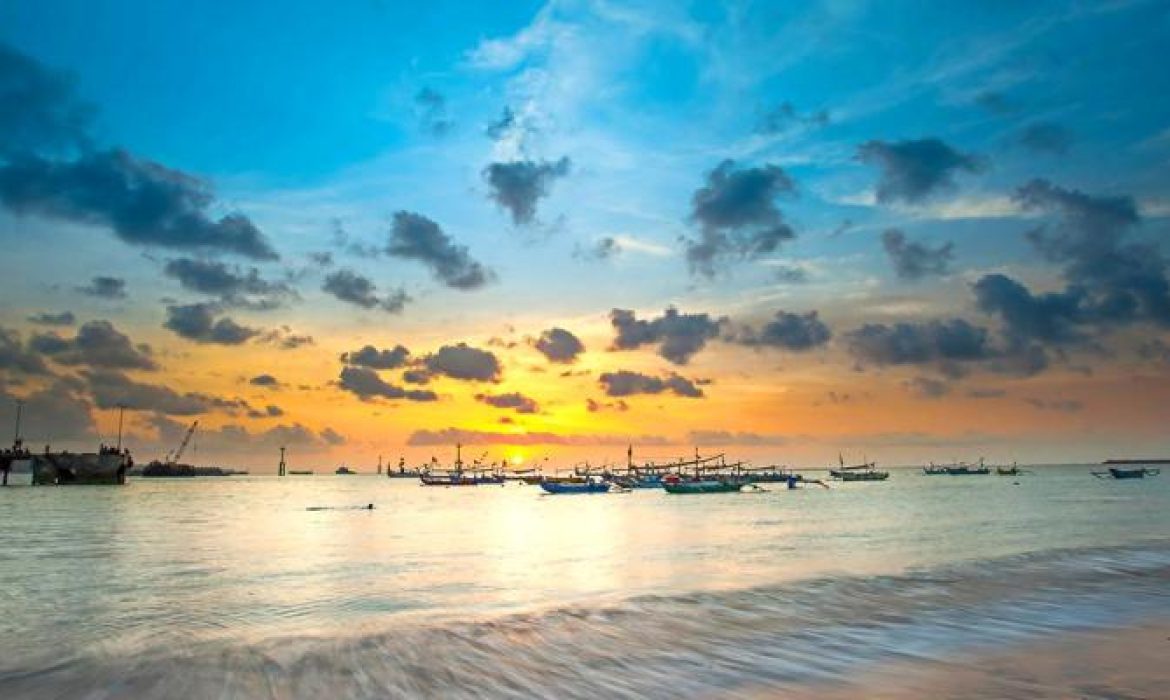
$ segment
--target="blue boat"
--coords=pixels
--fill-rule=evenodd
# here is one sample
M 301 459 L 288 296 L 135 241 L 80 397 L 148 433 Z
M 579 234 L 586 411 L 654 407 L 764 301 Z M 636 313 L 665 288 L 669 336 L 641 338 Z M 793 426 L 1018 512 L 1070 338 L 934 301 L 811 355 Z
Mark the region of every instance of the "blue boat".
M 542 481 L 539 485 L 546 492 L 550 494 L 572 494 L 595 493 L 605 493 L 609 491 L 611 486 L 608 482 L 602 481 L 566 482 L 550 481 Z

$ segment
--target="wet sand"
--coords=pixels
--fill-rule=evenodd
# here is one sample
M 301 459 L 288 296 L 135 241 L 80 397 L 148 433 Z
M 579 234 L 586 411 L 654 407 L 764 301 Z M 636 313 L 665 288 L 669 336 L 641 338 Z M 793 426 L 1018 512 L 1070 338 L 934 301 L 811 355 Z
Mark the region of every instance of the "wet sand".
M 1011 649 L 978 652 L 962 660 L 934 661 L 909 661 L 893 664 L 882 670 L 862 674 L 846 684 L 821 685 L 803 692 L 781 694 L 786 698 L 841 700 L 848 698 L 951 699 L 999 698 L 1004 699 L 1071 698 L 1123 700 L 1170 698 L 1170 618 L 1136 627 L 1098 630 L 1063 635 L 1059 640 L 1025 644 Z M 781 697 L 763 692 L 760 697 Z

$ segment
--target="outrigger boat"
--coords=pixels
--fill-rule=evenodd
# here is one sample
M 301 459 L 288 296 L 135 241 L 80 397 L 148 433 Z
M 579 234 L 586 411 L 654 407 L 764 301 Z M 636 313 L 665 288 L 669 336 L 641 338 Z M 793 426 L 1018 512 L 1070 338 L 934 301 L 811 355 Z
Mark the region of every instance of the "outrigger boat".
M 1144 478 L 1147 476 L 1156 476 L 1160 474 L 1160 469 L 1155 469 L 1144 467 L 1109 467 L 1106 472 L 1092 472 L 1093 475 L 1099 478 L 1130 479 Z
M 541 481 L 540 486 L 547 494 L 575 494 L 598 493 L 606 493 L 610 491 L 612 485 L 607 481 L 600 479 L 589 479 L 578 483 L 551 481 Z
M 420 483 L 425 486 L 459 486 L 502 485 L 506 482 L 503 474 L 488 468 L 481 467 L 477 460 L 470 469 L 465 469 L 461 457 L 461 445 L 457 445 L 457 455 L 453 468 L 449 470 L 425 470 L 419 474 Z M 437 464 L 437 459 L 432 458 L 432 464 Z
M 995 471 L 997 475 L 1010 476 L 1017 476 L 1022 474 L 1029 473 L 1026 470 L 1020 469 L 1016 463 L 1013 463 L 1010 467 L 1000 466 L 996 466 Z
M 672 472 L 662 478 L 662 488 L 669 494 L 699 494 L 740 492 L 745 486 L 754 484 L 754 477 L 746 470 L 744 462 L 726 463 L 723 453 L 703 459 L 696 454 L 695 460 L 682 460 L 667 466 Z M 693 476 L 684 473 L 687 468 L 694 468 Z
M 973 466 L 963 462 L 948 466 L 937 466 L 932 463 L 928 467 L 924 467 L 923 471 L 925 475 L 986 475 L 990 474 L 990 468 L 984 465 L 982 458 L 978 467 Z
M 843 456 L 839 453 L 839 468 L 829 470 L 831 478 L 845 482 L 872 481 L 882 481 L 888 479 L 889 472 L 876 470 L 876 462 L 865 461 L 861 464 L 846 466 L 843 461 Z

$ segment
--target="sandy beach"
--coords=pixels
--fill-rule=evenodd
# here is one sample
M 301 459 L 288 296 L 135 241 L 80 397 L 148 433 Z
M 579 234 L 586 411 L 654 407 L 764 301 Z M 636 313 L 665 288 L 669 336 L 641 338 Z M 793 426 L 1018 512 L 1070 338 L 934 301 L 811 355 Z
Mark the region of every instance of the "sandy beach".
M 998 698 L 1003 699 L 1070 698 L 1125 700 L 1170 698 L 1170 618 L 1137 627 L 1105 629 L 1068 634 L 1057 641 L 1031 643 L 1008 650 L 977 652 L 962 660 L 934 661 L 910 661 L 892 664 L 879 671 L 863 674 L 848 683 L 818 686 L 801 693 L 777 695 L 765 693 L 760 697 L 817 698 L 824 700 L 843 700 L 847 698 L 950 699 Z

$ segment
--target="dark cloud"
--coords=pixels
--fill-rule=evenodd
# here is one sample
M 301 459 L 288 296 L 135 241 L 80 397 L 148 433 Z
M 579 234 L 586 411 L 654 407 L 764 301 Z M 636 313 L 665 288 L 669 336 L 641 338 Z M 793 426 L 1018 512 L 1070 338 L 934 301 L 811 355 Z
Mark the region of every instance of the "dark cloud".
M 1032 397 L 1024 398 L 1024 402 L 1038 410 L 1047 411 L 1054 411 L 1068 413 L 1080 412 L 1084 407 L 1082 402 L 1075 400 L 1049 400 Z
M 819 318 L 816 310 L 801 314 L 777 311 L 773 319 L 757 329 L 749 326 L 742 328 L 728 339 L 745 346 L 778 348 L 794 351 L 803 351 L 812 349 L 826 344 L 831 339 L 831 331 Z
M 257 259 L 277 259 L 277 255 L 263 235 L 245 215 L 230 214 L 216 220 L 207 213 L 215 201 L 206 184 L 191 176 L 156 163 L 139 159 L 125 150 L 88 151 L 72 162 L 51 161 L 35 156 L 12 158 L 0 168 L 0 203 L 18 215 L 32 215 L 111 228 L 118 237 L 130 244 L 234 253 Z
M 923 243 L 908 240 L 903 232 L 897 229 L 887 229 L 882 236 L 882 243 L 898 277 L 905 280 L 918 280 L 931 275 L 943 275 L 949 271 L 949 264 L 953 258 L 953 243 L 948 242 L 932 248 Z
M 168 261 L 164 268 L 164 273 L 177 280 L 184 289 L 219 297 L 222 305 L 264 310 L 276 308 L 297 296 L 294 290 L 286 283 L 268 281 L 260 277 L 259 271 L 255 267 L 244 270 L 237 266 L 232 267 L 220 262 L 187 258 L 179 258 Z
M 500 380 L 502 369 L 499 361 L 493 353 L 469 346 L 463 343 L 441 347 L 437 352 L 422 359 L 422 365 L 429 374 L 441 375 L 460 380 L 494 382 Z
M 585 349 L 583 344 L 572 332 L 556 327 L 543 331 L 535 344 L 535 348 L 543 354 L 550 362 L 565 363 L 575 362 L 577 358 Z
M 485 134 L 493 140 L 498 141 L 507 136 L 512 130 L 518 126 L 518 120 L 516 115 L 510 107 L 505 106 L 500 116 L 496 119 L 489 122 L 485 129 Z
M 47 443 L 61 449 L 60 442 L 73 442 L 86 449 L 92 449 L 97 435 L 96 427 L 91 413 L 92 405 L 82 393 L 80 383 L 58 380 L 43 389 L 20 396 L 13 395 L 0 386 L 0 424 L 14 426 L 17 401 L 21 403 L 21 435 L 29 449 L 36 450 Z
M 75 338 L 63 338 L 53 333 L 37 335 L 30 339 L 30 348 L 43 354 L 64 365 L 84 365 L 96 368 L 154 370 L 158 368 L 149 345 L 143 344 L 134 345 L 128 336 L 118 331 L 109 321 L 99 320 L 86 323 L 79 328 Z
M 491 406 L 503 409 L 514 409 L 517 413 L 526 414 L 533 414 L 539 411 L 539 404 L 533 399 L 517 392 L 497 394 L 498 395 L 477 394 L 475 399 Z
M 296 349 L 304 346 L 313 345 L 315 342 L 312 336 L 301 334 L 294 334 L 288 325 L 265 331 L 258 336 L 258 341 L 275 345 L 282 349 Z
M 215 407 L 239 407 L 238 403 L 225 401 L 199 393 L 179 393 L 165 386 L 140 383 L 130 379 L 120 372 L 103 370 L 83 372 L 96 404 L 101 409 L 113 409 L 123 405 L 127 410 L 147 410 L 169 415 L 196 415 L 205 413 Z
M 401 288 L 382 297 L 378 297 L 376 285 L 369 279 L 351 270 L 343 269 L 331 273 L 325 277 L 322 290 L 345 302 L 367 309 L 379 309 L 389 313 L 400 313 L 411 299 Z
M 1170 282 L 1167 275 L 1167 262 L 1157 245 L 1126 242 L 1125 238 L 1142 221 L 1133 199 L 1125 196 L 1094 196 L 1056 186 L 1045 180 L 1036 179 L 1018 189 L 1014 197 L 1024 208 L 1045 212 L 1056 217 L 1056 227 L 1044 226 L 1029 233 L 1029 239 L 1048 260 L 1063 265 L 1063 274 L 1070 287 L 1069 294 L 1084 293 L 1094 321 L 1103 325 L 1149 321 L 1165 327 L 1170 325 Z
M 273 405 L 269 405 L 262 409 L 249 409 L 246 413 L 247 417 L 255 419 L 260 419 L 278 417 L 284 416 L 285 412 L 280 407 Z
M 121 299 L 126 297 L 126 284 L 124 279 L 107 276 L 95 276 L 88 285 L 75 287 L 75 291 L 92 297 L 108 299 Z
M 632 310 L 613 309 L 610 314 L 611 322 L 617 333 L 612 348 L 620 350 L 636 349 L 645 344 L 658 345 L 658 354 L 675 364 L 684 365 L 705 346 L 706 342 L 717 337 L 726 318 L 714 319 L 707 314 L 680 314 L 674 307 L 666 309 L 661 317 L 649 320 L 638 320 Z
M 985 399 L 1000 398 L 1006 396 L 1007 392 L 1002 389 L 971 389 L 966 392 L 966 397 L 974 399 Z
M 0 370 L 7 371 L 15 371 L 27 374 L 43 375 L 50 373 L 41 355 L 28 349 L 25 345 L 17 331 L 0 327 Z
M 951 319 L 911 323 L 907 322 L 892 324 L 867 324 L 844 335 L 850 350 L 858 359 L 880 365 L 918 365 L 932 363 L 969 362 L 989 359 L 997 356 L 986 329 L 974 325 L 962 319 Z
M 555 162 L 543 161 L 538 162 L 529 160 L 503 163 L 492 163 L 483 170 L 483 176 L 489 185 L 491 198 L 501 207 L 508 211 L 515 225 L 526 225 L 534 220 L 538 201 L 547 195 L 553 182 L 569 173 L 571 162 L 567 156 Z
M 40 325 L 57 326 L 70 326 L 75 324 L 77 318 L 70 310 L 58 313 L 42 312 L 28 316 L 27 320 L 32 323 Z
M 793 265 L 781 265 L 774 268 L 774 276 L 775 281 L 786 284 L 803 284 L 809 281 L 809 276 L 807 272 L 804 268 Z
M 1060 155 L 1065 155 L 1074 143 L 1074 138 L 1071 132 L 1059 124 L 1048 122 L 1036 122 L 1026 126 L 1019 131 L 1017 138 L 1020 144 L 1033 152 Z
M 614 372 L 600 374 L 599 381 L 607 395 L 613 397 L 621 397 L 642 394 L 660 394 L 668 391 L 680 396 L 692 398 L 701 398 L 704 394 L 694 381 L 672 373 L 664 377 L 657 377 L 626 370 L 621 370 Z
M 49 70 L 34 60 L 0 43 L 0 157 L 12 157 L 19 154 L 38 152 L 65 152 L 87 147 L 89 143 L 89 126 L 96 108 L 75 98 L 75 80 L 72 75 Z
M 660 446 L 673 444 L 671 440 L 663 436 L 618 434 L 612 435 L 585 435 L 579 434 L 567 435 L 545 432 L 501 433 L 455 428 L 446 428 L 438 430 L 415 430 L 408 439 L 407 444 L 411 446 L 438 446 L 449 447 L 454 444 L 473 445 L 568 445 L 591 446 L 624 446 L 632 443 L 644 446 Z
M 951 392 L 951 385 L 947 382 L 934 378 L 918 376 L 906 381 L 903 384 L 909 392 L 920 398 L 929 399 L 937 399 L 943 397 Z
M 385 252 L 392 256 L 420 261 L 430 268 L 433 276 L 449 287 L 465 290 L 475 289 L 483 286 L 494 279 L 493 273 L 471 257 L 466 247 L 456 245 L 437 223 L 422 215 L 406 211 L 395 212 L 389 243 Z
M 407 390 L 384 381 L 379 376 L 374 370 L 365 367 L 347 366 L 342 369 L 339 378 L 339 386 L 344 390 L 351 392 L 365 402 L 376 398 L 397 399 L 402 399 L 419 402 L 428 402 L 437 400 L 437 396 L 434 392 L 427 390 Z
M 600 402 L 588 397 L 586 400 L 586 407 L 588 412 L 595 413 L 607 410 L 611 410 L 621 412 L 629 411 L 629 405 L 623 400 L 619 400 L 615 402 Z
M 821 127 L 828 125 L 830 121 L 830 116 L 827 110 L 823 109 L 812 113 L 800 114 L 792 104 L 786 101 L 761 115 L 756 128 L 756 132 L 762 134 L 774 134 L 781 133 L 799 125 Z
M 320 268 L 331 267 L 334 263 L 333 253 L 329 251 L 320 251 L 316 252 L 312 252 L 308 254 L 309 261 L 314 265 Z
M 31 215 L 109 228 L 121 239 L 131 244 L 231 252 L 259 259 L 275 259 L 277 255 L 260 231 L 242 214 L 230 214 L 217 220 L 208 216 L 216 201 L 205 183 L 185 173 L 137 157 L 121 149 L 93 149 L 88 129 L 93 107 L 75 98 L 72 79 L 48 70 L 34 60 L 0 44 L 0 204 L 19 215 Z M 74 160 L 66 159 L 72 153 L 79 154 Z
M 275 388 L 280 386 L 280 382 L 273 375 L 264 373 L 253 377 L 248 380 L 250 385 L 269 388 Z
M 688 433 L 687 443 L 697 446 L 763 445 L 783 445 L 790 444 L 791 440 L 787 436 L 772 434 L 763 434 L 751 432 L 718 430 L 693 430 Z
M 410 355 L 410 351 L 402 345 L 397 345 L 392 349 L 379 350 L 371 345 L 365 345 L 360 350 L 343 353 L 340 357 L 341 361 L 350 365 L 365 367 L 378 370 L 394 369 L 405 366 Z
M 426 384 L 430 382 L 432 376 L 424 369 L 411 369 L 403 372 L 402 376 L 402 380 L 407 383 L 416 384 Z
M 573 257 L 580 260 L 591 261 L 603 261 L 611 259 L 620 254 L 623 250 L 621 245 L 615 238 L 607 236 L 597 240 L 587 248 L 578 247 L 574 250 Z
M 900 201 L 913 204 L 924 200 L 934 193 L 954 186 L 954 176 L 960 172 L 976 173 L 983 169 L 983 162 L 973 155 L 961 153 L 937 138 L 893 142 L 869 141 L 858 147 L 858 157 L 862 162 L 876 166 L 882 171 L 876 190 L 877 201 L 884 203 Z
M 982 277 L 973 286 L 977 307 L 984 312 L 1001 318 L 1007 336 L 1024 340 L 1036 340 L 1052 344 L 1078 343 L 1085 341 L 1086 337 L 1079 327 L 1088 321 L 1092 311 L 1086 308 L 1087 300 L 1082 290 L 1070 289 L 1062 292 L 1034 294 L 1019 282 L 1005 275 L 994 273 Z
M 425 131 L 435 136 L 442 136 L 449 132 L 454 125 L 453 121 L 448 117 L 446 97 L 429 87 L 424 87 L 414 96 L 414 102 L 418 111 L 420 128 Z
M 260 333 L 258 329 L 242 326 L 229 317 L 214 318 L 220 310 L 216 305 L 201 303 L 186 305 L 167 305 L 167 318 L 164 327 L 187 339 L 201 343 L 232 345 L 240 345 Z
M 782 243 L 795 238 L 795 232 L 785 221 L 774 200 L 780 196 L 795 193 L 795 183 L 779 166 L 769 165 L 758 167 L 737 168 L 733 160 L 725 160 L 706 175 L 706 184 L 693 193 L 691 220 L 699 226 L 700 234 L 697 239 L 685 239 L 687 260 L 693 272 L 713 277 L 719 264 L 729 258 L 752 258 L 777 251 Z

